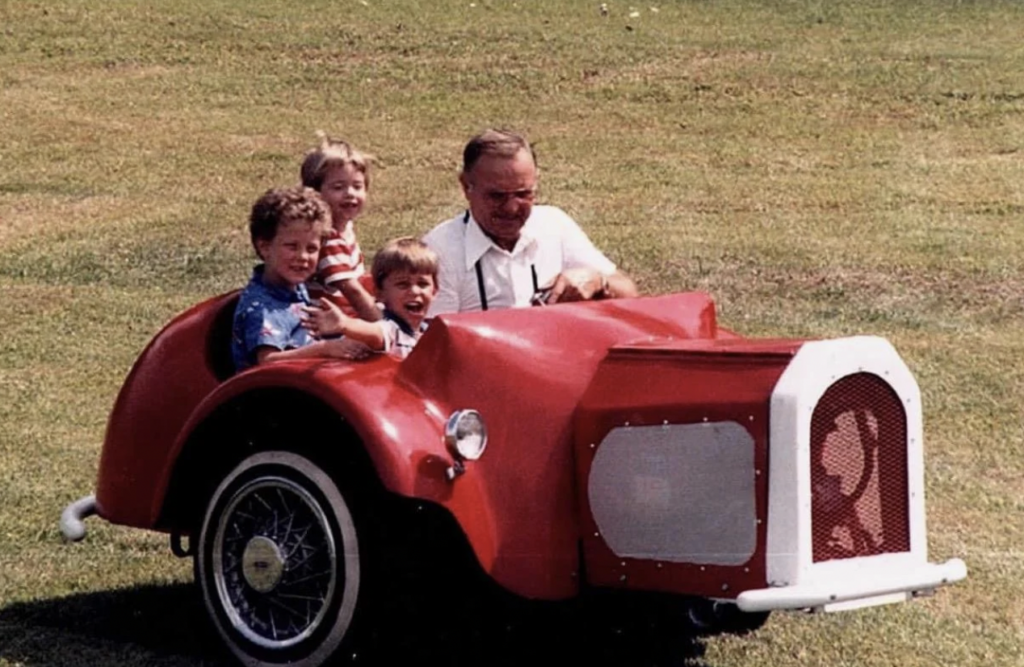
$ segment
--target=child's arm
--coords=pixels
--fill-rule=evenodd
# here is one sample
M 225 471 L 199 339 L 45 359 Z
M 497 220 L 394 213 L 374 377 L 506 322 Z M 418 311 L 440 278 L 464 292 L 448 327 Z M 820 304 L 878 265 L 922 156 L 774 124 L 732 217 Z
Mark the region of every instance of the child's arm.
M 256 364 L 293 359 L 310 358 L 327 358 L 360 359 L 366 356 L 370 352 L 363 344 L 344 338 L 323 340 L 301 347 L 282 350 L 271 346 L 260 346 L 256 352 Z
M 347 338 L 363 343 L 373 351 L 378 352 L 383 352 L 385 348 L 385 340 L 383 327 L 380 321 L 372 322 L 368 322 L 364 320 L 346 317 L 346 322 L 342 330 L 342 335 Z
M 303 324 L 316 337 L 340 335 L 368 346 L 373 351 L 383 351 L 385 346 L 384 330 L 380 322 L 371 322 L 346 316 L 337 305 L 326 299 L 321 299 L 319 307 L 304 307 L 307 317 Z
M 355 310 L 359 317 L 368 322 L 373 322 L 381 319 L 381 315 L 380 311 L 377 307 L 374 299 L 356 278 L 352 278 L 341 281 L 338 286 L 345 297 Z

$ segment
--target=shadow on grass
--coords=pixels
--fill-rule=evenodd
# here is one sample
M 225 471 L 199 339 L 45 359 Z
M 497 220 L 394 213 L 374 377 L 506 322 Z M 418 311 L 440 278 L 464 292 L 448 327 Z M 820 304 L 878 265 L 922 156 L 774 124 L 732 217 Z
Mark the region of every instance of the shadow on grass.
M 681 617 L 637 596 L 598 595 L 560 603 L 546 603 L 488 597 L 469 600 L 466 608 L 434 608 L 433 613 L 413 611 L 410 607 L 395 617 L 405 631 L 389 630 L 364 647 L 366 664 L 381 665 L 407 664 L 412 659 L 419 663 L 453 667 L 531 667 L 558 663 L 642 667 L 707 667 L 703 661 L 704 645 L 699 637 L 687 632 Z
M 373 633 L 356 664 L 387 665 L 415 662 L 447 666 L 486 665 L 497 667 L 550 664 L 555 661 L 609 665 L 702 667 L 703 644 L 668 616 L 617 599 L 554 604 L 526 603 L 474 605 L 472 609 L 448 610 L 404 608 L 390 618 L 389 628 Z M 0 607 L 0 661 L 30 665 L 220 666 L 230 664 L 207 621 L 198 590 L 190 584 L 147 586 Z
M 38 665 L 186 665 L 191 666 L 228 664 L 222 657 L 211 629 L 207 624 L 198 592 L 191 584 L 143 586 L 12 605 L 0 608 L 0 662 L 6 660 L 15 664 Z

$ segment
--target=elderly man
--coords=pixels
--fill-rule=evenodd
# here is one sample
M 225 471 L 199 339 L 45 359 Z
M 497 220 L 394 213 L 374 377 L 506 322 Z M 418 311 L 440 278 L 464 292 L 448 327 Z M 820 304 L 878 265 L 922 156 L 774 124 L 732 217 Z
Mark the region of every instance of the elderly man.
M 434 314 L 528 306 L 533 304 L 637 296 L 636 285 L 596 248 L 574 220 L 558 207 L 534 205 L 537 189 L 538 172 L 532 148 L 520 134 L 490 129 L 471 139 L 465 147 L 460 182 L 470 208 L 464 213 L 435 227 L 422 239 L 440 256 L 439 290 L 429 313 Z

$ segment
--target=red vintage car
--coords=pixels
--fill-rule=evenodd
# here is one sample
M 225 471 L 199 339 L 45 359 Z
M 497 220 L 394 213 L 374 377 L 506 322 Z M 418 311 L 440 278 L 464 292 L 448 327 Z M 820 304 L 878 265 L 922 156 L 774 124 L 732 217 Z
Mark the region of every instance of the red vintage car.
M 465 546 L 477 568 L 505 591 L 530 599 L 562 600 L 592 589 L 647 591 L 707 600 L 705 621 L 754 626 L 773 610 L 841 610 L 909 599 L 967 576 L 961 559 L 929 564 L 925 524 L 921 396 L 912 374 L 888 341 L 873 336 L 823 340 L 750 340 L 718 327 L 712 299 L 698 292 L 437 317 L 405 362 L 381 355 L 369 361 L 307 360 L 271 363 L 233 375 L 228 349 L 235 294 L 214 298 L 179 316 L 154 338 L 134 366 L 110 415 L 95 493 L 67 506 L 61 526 L 69 540 L 84 536 L 83 518 L 94 513 L 112 523 L 169 533 L 174 553 L 194 557 L 196 576 L 214 627 L 238 660 L 248 665 L 316 665 L 357 644 L 389 575 L 380 551 L 426 507 L 445 515 L 451 528 L 431 536 Z M 419 553 L 402 554 L 413 565 Z

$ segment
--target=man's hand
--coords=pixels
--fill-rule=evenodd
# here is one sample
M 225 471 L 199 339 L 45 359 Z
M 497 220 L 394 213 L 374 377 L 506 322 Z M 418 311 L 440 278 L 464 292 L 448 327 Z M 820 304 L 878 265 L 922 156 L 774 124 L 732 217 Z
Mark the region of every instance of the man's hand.
M 564 302 L 591 300 L 601 293 L 604 285 L 604 280 L 600 273 L 586 269 L 579 268 L 566 270 L 558 275 L 552 283 L 546 303 L 550 304 Z
M 343 313 L 339 307 L 327 298 L 320 298 L 318 306 L 306 306 L 302 308 L 306 315 L 301 324 L 316 338 L 321 338 L 328 336 L 344 334 L 346 326 L 350 318 Z

